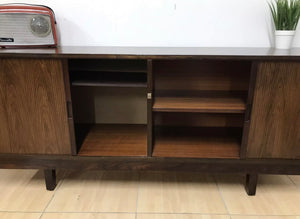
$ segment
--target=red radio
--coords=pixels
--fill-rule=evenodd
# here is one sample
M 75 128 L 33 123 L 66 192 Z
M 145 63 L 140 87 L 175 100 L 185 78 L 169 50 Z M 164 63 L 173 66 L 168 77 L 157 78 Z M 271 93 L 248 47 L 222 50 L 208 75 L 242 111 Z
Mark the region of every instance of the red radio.
M 5 5 L 0 5 L 0 47 L 53 47 L 57 46 L 57 42 L 55 14 L 51 8 L 44 6 L 37 5 L 19 4 L 7 4 Z

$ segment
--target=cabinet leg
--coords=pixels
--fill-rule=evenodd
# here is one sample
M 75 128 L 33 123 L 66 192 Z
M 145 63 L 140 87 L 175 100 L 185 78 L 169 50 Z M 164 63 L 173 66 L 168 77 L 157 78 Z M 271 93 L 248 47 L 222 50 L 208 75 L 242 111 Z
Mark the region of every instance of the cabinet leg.
M 246 180 L 245 187 L 246 191 L 249 196 L 254 196 L 256 194 L 256 190 L 258 178 L 258 174 L 247 174 L 246 176 Z
M 56 185 L 56 173 L 55 169 L 44 169 L 44 175 L 45 179 L 46 187 L 47 190 L 52 191 L 55 189 Z

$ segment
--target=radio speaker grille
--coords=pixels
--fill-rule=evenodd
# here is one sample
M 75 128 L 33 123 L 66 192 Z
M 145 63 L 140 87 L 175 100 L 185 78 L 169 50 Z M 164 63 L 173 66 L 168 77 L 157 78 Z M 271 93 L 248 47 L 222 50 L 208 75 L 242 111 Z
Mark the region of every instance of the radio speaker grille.
M 13 42 L 0 42 L 0 44 L 4 46 L 13 45 L 21 45 L 19 46 L 26 45 L 51 45 L 55 43 L 54 37 L 53 35 L 50 16 L 47 15 L 22 13 L 0 13 L 0 38 L 13 39 Z M 48 22 L 50 30 L 44 35 L 39 35 L 34 33 L 31 26 L 33 18 L 37 17 L 37 16 Z

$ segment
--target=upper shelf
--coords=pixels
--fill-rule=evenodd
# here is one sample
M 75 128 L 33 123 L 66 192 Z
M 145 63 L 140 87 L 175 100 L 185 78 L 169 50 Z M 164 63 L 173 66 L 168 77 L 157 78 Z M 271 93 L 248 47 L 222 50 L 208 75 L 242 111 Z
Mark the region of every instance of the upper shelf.
M 71 82 L 73 86 L 85 86 L 118 87 L 147 87 L 147 64 L 145 60 L 127 60 L 121 59 L 117 60 L 107 59 L 69 59 L 69 69 Z
M 145 60 L 126 60 L 122 59 L 118 60 L 105 59 L 95 60 L 91 59 L 87 60 L 83 59 L 71 59 L 69 62 L 69 71 L 82 71 L 109 72 L 118 72 L 139 73 L 147 73 L 147 64 Z
M 214 47 L 209 48 L 201 47 L 114 47 L 70 46 L 62 46 L 64 47 L 37 49 L 10 49 L 0 48 L 0 57 L 22 57 L 47 58 L 51 57 L 56 58 L 92 58 L 121 59 L 119 58 L 128 59 L 135 59 L 139 58 L 148 59 L 184 59 L 194 57 L 192 58 L 231 59 L 242 59 L 255 60 L 259 59 L 282 60 L 292 60 L 290 59 L 300 60 L 300 48 L 293 48 L 289 50 L 277 50 L 274 48 L 250 48 L 232 47 L 234 48 Z
M 72 86 L 85 86 L 108 87 L 142 87 L 146 88 L 147 86 L 147 77 L 146 73 L 126 72 L 83 72 L 77 71 L 79 72 L 71 72 L 71 82 Z

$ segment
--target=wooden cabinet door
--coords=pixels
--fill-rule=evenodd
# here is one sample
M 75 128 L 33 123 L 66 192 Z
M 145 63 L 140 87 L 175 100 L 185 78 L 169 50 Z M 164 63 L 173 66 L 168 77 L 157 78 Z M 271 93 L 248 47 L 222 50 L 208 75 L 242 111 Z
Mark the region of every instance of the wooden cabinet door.
M 247 158 L 275 158 L 296 159 L 300 159 L 300 63 L 294 62 L 263 62 L 258 65 L 258 69 L 250 124 L 250 129 L 247 148 Z
M 63 75 L 63 68 L 60 60 L 50 59 L 0 59 L 0 153 L 29 154 L 71 154 L 70 137 L 68 123 L 65 91 Z

